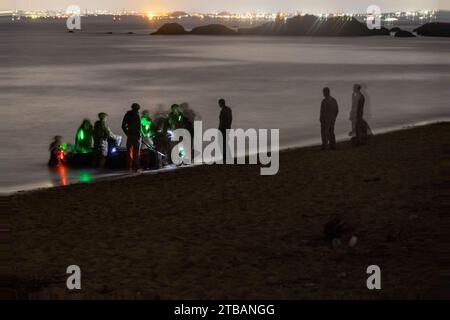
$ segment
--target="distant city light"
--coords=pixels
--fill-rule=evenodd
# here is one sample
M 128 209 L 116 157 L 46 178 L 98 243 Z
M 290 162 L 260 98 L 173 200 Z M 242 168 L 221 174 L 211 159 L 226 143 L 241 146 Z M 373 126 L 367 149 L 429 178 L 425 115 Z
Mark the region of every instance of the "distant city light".
M 208 13 L 204 13 L 194 12 L 190 13 L 184 12 L 157 12 L 149 10 L 144 12 L 128 11 L 123 10 L 122 12 L 102 10 L 86 10 L 80 14 L 83 16 L 98 16 L 109 15 L 114 17 L 114 21 L 121 20 L 121 16 L 140 16 L 152 21 L 157 20 L 175 20 L 191 18 L 199 19 L 232 20 L 246 21 L 250 22 L 267 21 L 274 21 L 279 18 L 284 20 L 297 15 L 303 16 L 311 13 L 300 11 L 293 13 L 284 12 L 270 13 L 253 12 L 241 13 L 220 12 Z M 391 23 L 400 20 L 435 20 L 437 16 L 437 11 L 431 10 L 407 10 L 380 14 L 381 21 Z M 67 18 L 67 13 L 63 11 L 24 11 L 16 10 L 14 11 L 0 11 L 0 16 L 11 16 L 13 21 L 23 18 L 35 19 L 58 18 L 64 19 Z M 365 13 L 358 14 L 338 12 L 334 13 L 326 12 L 327 13 L 314 14 L 321 18 L 326 19 L 332 17 L 337 17 L 358 18 L 365 21 L 369 16 Z

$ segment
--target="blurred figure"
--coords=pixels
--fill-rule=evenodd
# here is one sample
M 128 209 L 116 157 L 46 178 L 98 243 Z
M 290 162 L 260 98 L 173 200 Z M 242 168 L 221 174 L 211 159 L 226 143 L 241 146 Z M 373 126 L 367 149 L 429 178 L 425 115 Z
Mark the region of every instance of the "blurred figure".
M 222 135 L 223 139 L 223 160 L 225 164 L 226 158 L 226 154 L 230 152 L 229 151 L 227 147 L 228 143 L 227 133 L 227 129 L 231 129 L 232 121 L 232 110 L 227 105 L 226 107 L 226 103 L 224 99 L 220 99 L 218 102 L 219 106 L 221 110 L 219 118 L 219 128 L 218 128 Z
M 195 112 L 190 108 L 189 104 L 185 102 L 180 105 L 180 111 L 183 115 L 183 119 L 182 128 L 186 129 L 190 134 L 191 138 L 191 155 L 194 156 L 194 138 L 195 132 L 194 127 L 194 123 L 196 116 Z
M 127 137 L 127 151 L 128 149 L 127 165 L 128 169 L 138 170 L 140 161 L 139 157 L 140 153 L 141 133 L 141 120 L 139 112 L 140 108 L 140 105 L 136 103 L 133 103 L 130 110 L 126 113 L 123 119 L 122 124 L 122 128 Z
M 53 141 L 52 142 L 49 147 L 50 154 L 50 158 L 48 162 L 48 166 L 52 167 L 56 167 L 57 166 L 64 161 L 64 149 L 63 145 L 62 138 L 61 136 L 55 136 Z
M 141 116 L 141 140 L 142 144 L 141 148 L 140 161 L 143 170 L 150 169 L 159 169 L 161 164 L 161 157 L 159 152 L 158 154 L 158 137 L 159 136 L 158 128 L 153 120 L 150 115 L 150 112 L 147 110 L 143 110 Z
M 94 127 L 94 166 L 102 169 L 105 167 L 106 159 L 108 155 L 108 140 L 111 139 L 117 140 L 117 136 L 113 134 L 109 127 L 107 123 L 107 114 L 103 112 L 98 114 L 99 120 L 95 122 Z
M 88 153 L 92 151 L 93 136 L 94 130 L 92 125 L 89 119 L 84 119 L 82 123 L 77 131 L 75 139 L 75 151 L 79 153 Z
M 142 139 L 145 143 L 147 145 L 153 145 L 153 138 L 157 132 L 157 128 L 155 124 L 150 116 L 150 114 L 148 110 L 144 110 L 142 113 L 141 118 L 141 133 Z
M 348 134 L 353 138 L 351 139 L 353 146 L 358 146 L 366 144 L 368 137 L 371 133 L 370 129 L 367 123 L 363 118 L 365 99 L 364 95 L 361 92 L 361 85 L 356 84 L 353 86 L 352 103 L 352 108 L 350 114 L 350 118 L 352 129 L 352 131 Z
M 169 113 L 166 118 L 166 129 L 175 130 L 183 127 L 184 116 L 181 112 L 180 110 L 180 106 L 178 104 L 174 104 L 171 106 L 171 110 Z
M 194 111 L 190 108 L 188 103 L 182 103 L 180 106 L 179 110 L 182 115 L 181 123 L 181 127 L 187 130 L 188 130 L 191 135 L 192 139 L 194 136 L 194 123 L 196 115 Z
M 322 141 L 322 150 L 325 150 L 328 146 L 332 149 L 336 149 L 336 142 L 334 130 L 335 126 L 335 122 L 339 111 L 337 101 L 330 94 L 330 90 L 327 86 L 323 90 L 324 99 L 322 100 L 320 112 L 321 133 Z

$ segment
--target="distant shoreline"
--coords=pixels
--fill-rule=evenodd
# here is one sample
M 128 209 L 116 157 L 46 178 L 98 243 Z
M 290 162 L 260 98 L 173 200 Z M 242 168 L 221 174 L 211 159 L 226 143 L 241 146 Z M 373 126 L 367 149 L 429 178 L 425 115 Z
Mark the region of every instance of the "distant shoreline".
M 274 21 L 265 23 L 254 27 L 232 28 L 223 24 L 211 24 L 196 26 L 189 31 L 181 24 L 175 22 L 163 24 L 156 32 L 151 33 L 151 35 L 190 35 L 243 36 L 247 35 L 270 36 L 307 36 L 330 37 L 349 37 L 372 36 L 391 36 L 404 38 L 406 37 L 427 36 L 450 37 L 450 23 L 434 22 L 424 24 L 416 28 L 412 32 L 396 27 L 389 29 L 384 26 L 373 27 L 368 24 L 359 21 L 353 17 L 331 17 L 325 18 L 312 15 L 299 15 L 286 19 L 278 18 Z
M 128 33 L 134 34 L 135 30 L 140 29 L 149 32 L 163 35 L 184 34 L 213 35 L 246 35 L 307 36 L 369 36 L 378 35 L 402 37 L 413 37 L 414 35 L 448 37 L 450 36 L 450 12 L 448 16 L 444 14 L 429 19 L 413 21 L 409 20 L 400 20 L 395 23 L 383 22 L 380 29 L 369 29 L 366 24 L 363 15 L 331 16 L 325 18 L 309 14 L 285 17 L 284 22 L 270 19 L 245 20 L 235 19 L 226 20 L 216 17 L 209 16 L 203 19 L 194 17 L 171 19 L 159 19 L 153 20 L 141 15 L 102 15 L 97 16 L 91 15 L 83 16 L 82 30 L 84 29 L 83 25 L 100 29 L 111 28 L 107 33 L 112 33 L 119 28 L 128 29 Z M 25 17 L 16 21 L 11 16 L 0 16 L 0 23 L 5 26 L 9 25 L 13 28 L 26 29 L 30 26 L 35 27 L 56 24 L 60 25 L 62 30 L 66 30 L 65 19 L 52 17 L 29 18 Z M 170 30 L 174 25 L 178 25 L 175 29 Z M 115 20 L 116 16 L 121 20 Z

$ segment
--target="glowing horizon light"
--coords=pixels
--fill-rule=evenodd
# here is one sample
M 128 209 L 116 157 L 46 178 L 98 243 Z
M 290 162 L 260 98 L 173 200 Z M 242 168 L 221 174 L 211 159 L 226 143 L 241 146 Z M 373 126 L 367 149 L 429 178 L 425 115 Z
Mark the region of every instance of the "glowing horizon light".
M 155 12 L 151 11 L 147 11 L 149 12 L 146 12 L 146 17 L 150 20 L 151 20 L 155 17 L 157 16 Z
M 145 14 L 146 17 L 150 20 L 156 19 L 158 18 L 167 17 L 168 15 L 168 14 L 161 12 L 150 11 L 146 11 Z

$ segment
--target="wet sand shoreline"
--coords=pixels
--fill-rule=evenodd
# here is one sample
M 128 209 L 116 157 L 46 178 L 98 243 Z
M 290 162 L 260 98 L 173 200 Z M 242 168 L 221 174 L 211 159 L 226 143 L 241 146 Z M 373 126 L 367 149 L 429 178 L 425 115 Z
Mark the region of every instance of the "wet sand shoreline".
M 366 147 L 352 148 L 348 142 L 339 143 L 337 151 L 321 151 L 316 146 L 280 152 L 280 173 L 272 177 L 259 176 L 259 166 L 201 166 L 155 175 L 148 175 L 20 193 L 3 198 L 10 213 L 14 278 L 12 285 L 20 297 L 33 298 L 220 299 L 383 298 L 424 298 L 437 296 L 440 283 L 440 266 L 436 258 L 443 249 L 440 239 L 440 215 L 442 208 L 436 199 L 445 186 L 450 140 L 450 123 L 441 123 L 374 136 Z M 335 248 L 323 239 L 323 226 L 333 215 L 339 215 L 359 239 L 355 248 L 341 247 Z M 65 289 L 65 270 L 69 264 L 78 264 L 82 270 L 83 291 L 72 293 Z M 366 289 L 366 266 L 379 264 L 382 271 L 382 291 L 374 292 Z
M 446 117 L 442 117 L 434 120 L 423 121 L 409 124 L 382 128 L 373 131 L 375 135 L 390 133 L 404 130 L 408 130 L 419 127 L 424 126 L 443 123 L 450 122 L 450 118 Z M 61 187 L 62 185 L 41 182 L 42 183 L 36 183 L 21 187 L 17 187 L 9 188 L 9 191 L 1 191 L 0 196 L 9 196 L 18 193 L 25 193 L 45 190 L 50 188 Z M 101 174 L 92 178 L 89 182 L 99 182 L 107 180 L 126 179 L 139 174 L 131 174 L 126 171 L 121 171 L 113 170 L 105 174 Z M 287 152 L 296 150 L 301 148 L 314 147 L 320 145 L 320 139 L 316 138 L 293 144 L 289 144 L 281 148 L 279 152 Z M 142 172 L 141 174 L 148 175 L 158 174 L 173 170 L 175 168 L 166 167 L 159 170 L 151 170 Z M 347 134 L 343 134 L 336 137 L 337 141 L 341 143 L 348 142 L 349 138 Z M 77 182 L 69 182 L 68 185 L 79 184 L 84 184 L 88 182 L 84 181 L 79 181 Z M 183 169 L 187 167 L 185 166 L 176 169 Z

